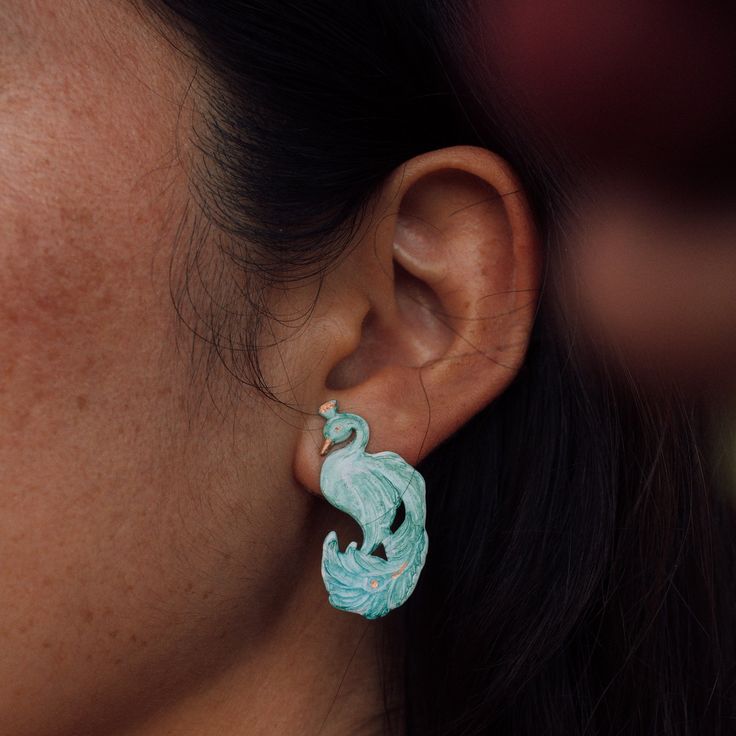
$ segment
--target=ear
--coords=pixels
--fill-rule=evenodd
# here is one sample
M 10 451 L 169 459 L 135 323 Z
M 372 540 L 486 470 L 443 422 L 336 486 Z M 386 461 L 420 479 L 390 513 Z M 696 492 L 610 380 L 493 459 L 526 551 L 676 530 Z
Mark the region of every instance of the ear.
M 369 452 L 392 450 L 414 465 L 506 389 L 519 370 L 526 351 L 537 305 L 541 258 L 531 212 L 518 181 L 504 160 L 482 148 L 456 147 L 434 151 L 414 158 L 389 177 L 379 194 L 370 223 L 338 266 L 327 274 L 304 338 L 306 351 L 320 356 L 299 391 L 309 413 L 295 447 L 294 476 L 307 489 L 319 492 L 323 419 L 317 411 L 327 399 L 337 399 L 340 410 L 362 415 L 370 425 Z

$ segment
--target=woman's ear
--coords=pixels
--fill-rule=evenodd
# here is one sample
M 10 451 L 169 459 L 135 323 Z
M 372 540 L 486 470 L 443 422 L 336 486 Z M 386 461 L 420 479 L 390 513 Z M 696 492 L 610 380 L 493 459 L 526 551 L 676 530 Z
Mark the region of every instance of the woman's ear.
M 531 212 L 517 179 L 503 159 L 481 148 L 454 147 L 426 153 L 407 162 L 386 181 L 372 210 L 372 219 L 337 267 L 328 272 L 307 329 L 299 336 L 301 360 L 317 355 L 300 387 L 300 400 L 312 403 L 302 407 L 310 413 L 295 445 L 294 478 L 308 489 L 318 493 L 323 420 L 316 411 L 326 399 L 337 399 L 339 409 L 364 416 L 371 428 L 368 452 L 392 450 L 414 465 L 502 392 L 520 369 L 527 347 L 538 300 L 541 258 Z

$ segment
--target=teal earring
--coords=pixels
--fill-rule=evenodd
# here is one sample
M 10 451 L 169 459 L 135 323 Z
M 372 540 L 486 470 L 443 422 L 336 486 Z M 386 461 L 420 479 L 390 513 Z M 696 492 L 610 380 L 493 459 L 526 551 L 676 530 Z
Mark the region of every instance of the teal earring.
M 336 531 L 329 532 L 323 542 L 322 576 L 329 595 L 329 601 L 336 609 L 358 613 L 369 619 L 378 618 L 404 603 L 414 590 L 426 558 L 428 541 L 425 525 L 426 514 L 425 485 L 423 476 L 399 455 L 393 452 L 365 453 L 369 432 L 368 422 L 357 414 L 338 412 L 337 401 L 332 399 L 319 406 L 319 414 L 327 420 L 323 428 L 324 443 L 319 454 L 327 455 L 321 469 L 320 484 L 323 496 L 331 504 L 356 520 L 364 533 L 360 549 L 355 541 L 350 542 L 345 551 L 340 552 Z M 392 525 L 402 502 L 405 510 L 403 522 L 392 532 Z M 332 445 L 347 440 L 354 430 L 355 436 L 351 442 L 328 453 Z M 372 553 L 382 544 L 386 559 Z

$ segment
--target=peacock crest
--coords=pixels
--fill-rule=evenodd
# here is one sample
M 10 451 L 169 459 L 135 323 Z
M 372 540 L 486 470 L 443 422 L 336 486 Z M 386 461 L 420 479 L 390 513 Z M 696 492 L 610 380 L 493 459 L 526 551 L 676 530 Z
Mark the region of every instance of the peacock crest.
M 369 619 L 380 617 L 404 603 L 414 590 L 426 558 L 428 541 L 425 525 L 426 516 L 425 485 L 422 475 L 399 455 L 389 451 L 369 454 L 365 450 L 369 437 L 368 423 L 359 415 L 338 411 L 337 400 L 331 399 L 320 406 L 319 413 L 326 421 L 323 430 L 324 442 L 319 454 L 327 455 L 321 469 L 320 484 L 324 496 L 332 505 L 348 514 L 360 525 L 363 535 L 362 545 L 351 540 L 344 552 L 340 551 L 336 532 L 330 531 L 323 542 L 322 574 L 332 605 L 341 610 L 359 613 Z M 403 504 L 404 520 L 392 531 L 397 513 Z M 383 547 L 385 559 L 375 553 L 379 546 Z M 352 436 L 352 441 L 339 447 L 333 446 L 347 441 Z

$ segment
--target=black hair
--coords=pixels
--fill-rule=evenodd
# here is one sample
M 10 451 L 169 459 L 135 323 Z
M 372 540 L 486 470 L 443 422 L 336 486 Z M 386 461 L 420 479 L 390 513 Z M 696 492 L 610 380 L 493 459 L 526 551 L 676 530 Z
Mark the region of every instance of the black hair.
M 431 453 L 419 466 L 427 479 L 431 551 L 418 589 L 403 610 L 405 727 L 411 735 L 534 734 L 725 734 L 734 730 L 734 635 L 736 580 L 734 523 L 730 506 L 712 490 L 712 474 L 705 458 L 708 417 L 673 391 L 642 393 L 625 373 L 613 371 L 581 349 L 558 298 L 555 263 L 565 259 L 554 233 L 564 207 L 560 170 L 505 112 L 479 101 L 464 31 L 474 19 L 469 0 L 147 0 L 147 5 L 181 34 L 201 60 L 195 87 L 206 102 L 196 140 L 201 156 L 191 179 L 202 219 L 219 244 L 223 268 L 247 274 L 248 284 L 226 299 L 215 288 L 208 291 L 214 307 L 189 311 L 193 327 L 233 375 L 260 387 L 256 336 L 268 310 L 253 295 L 261 284 L 276 284 L 307 273 L 319 277 L 345 249 L 383 180 L 399 165 L 425 151 L 463 143 L 486 147 L 507 158 L 522 180 L 547 243 L 548 274 L 525 365 L 509 389 Z M 257 318 L 246 333 L 240 320 L 253 313 Z

